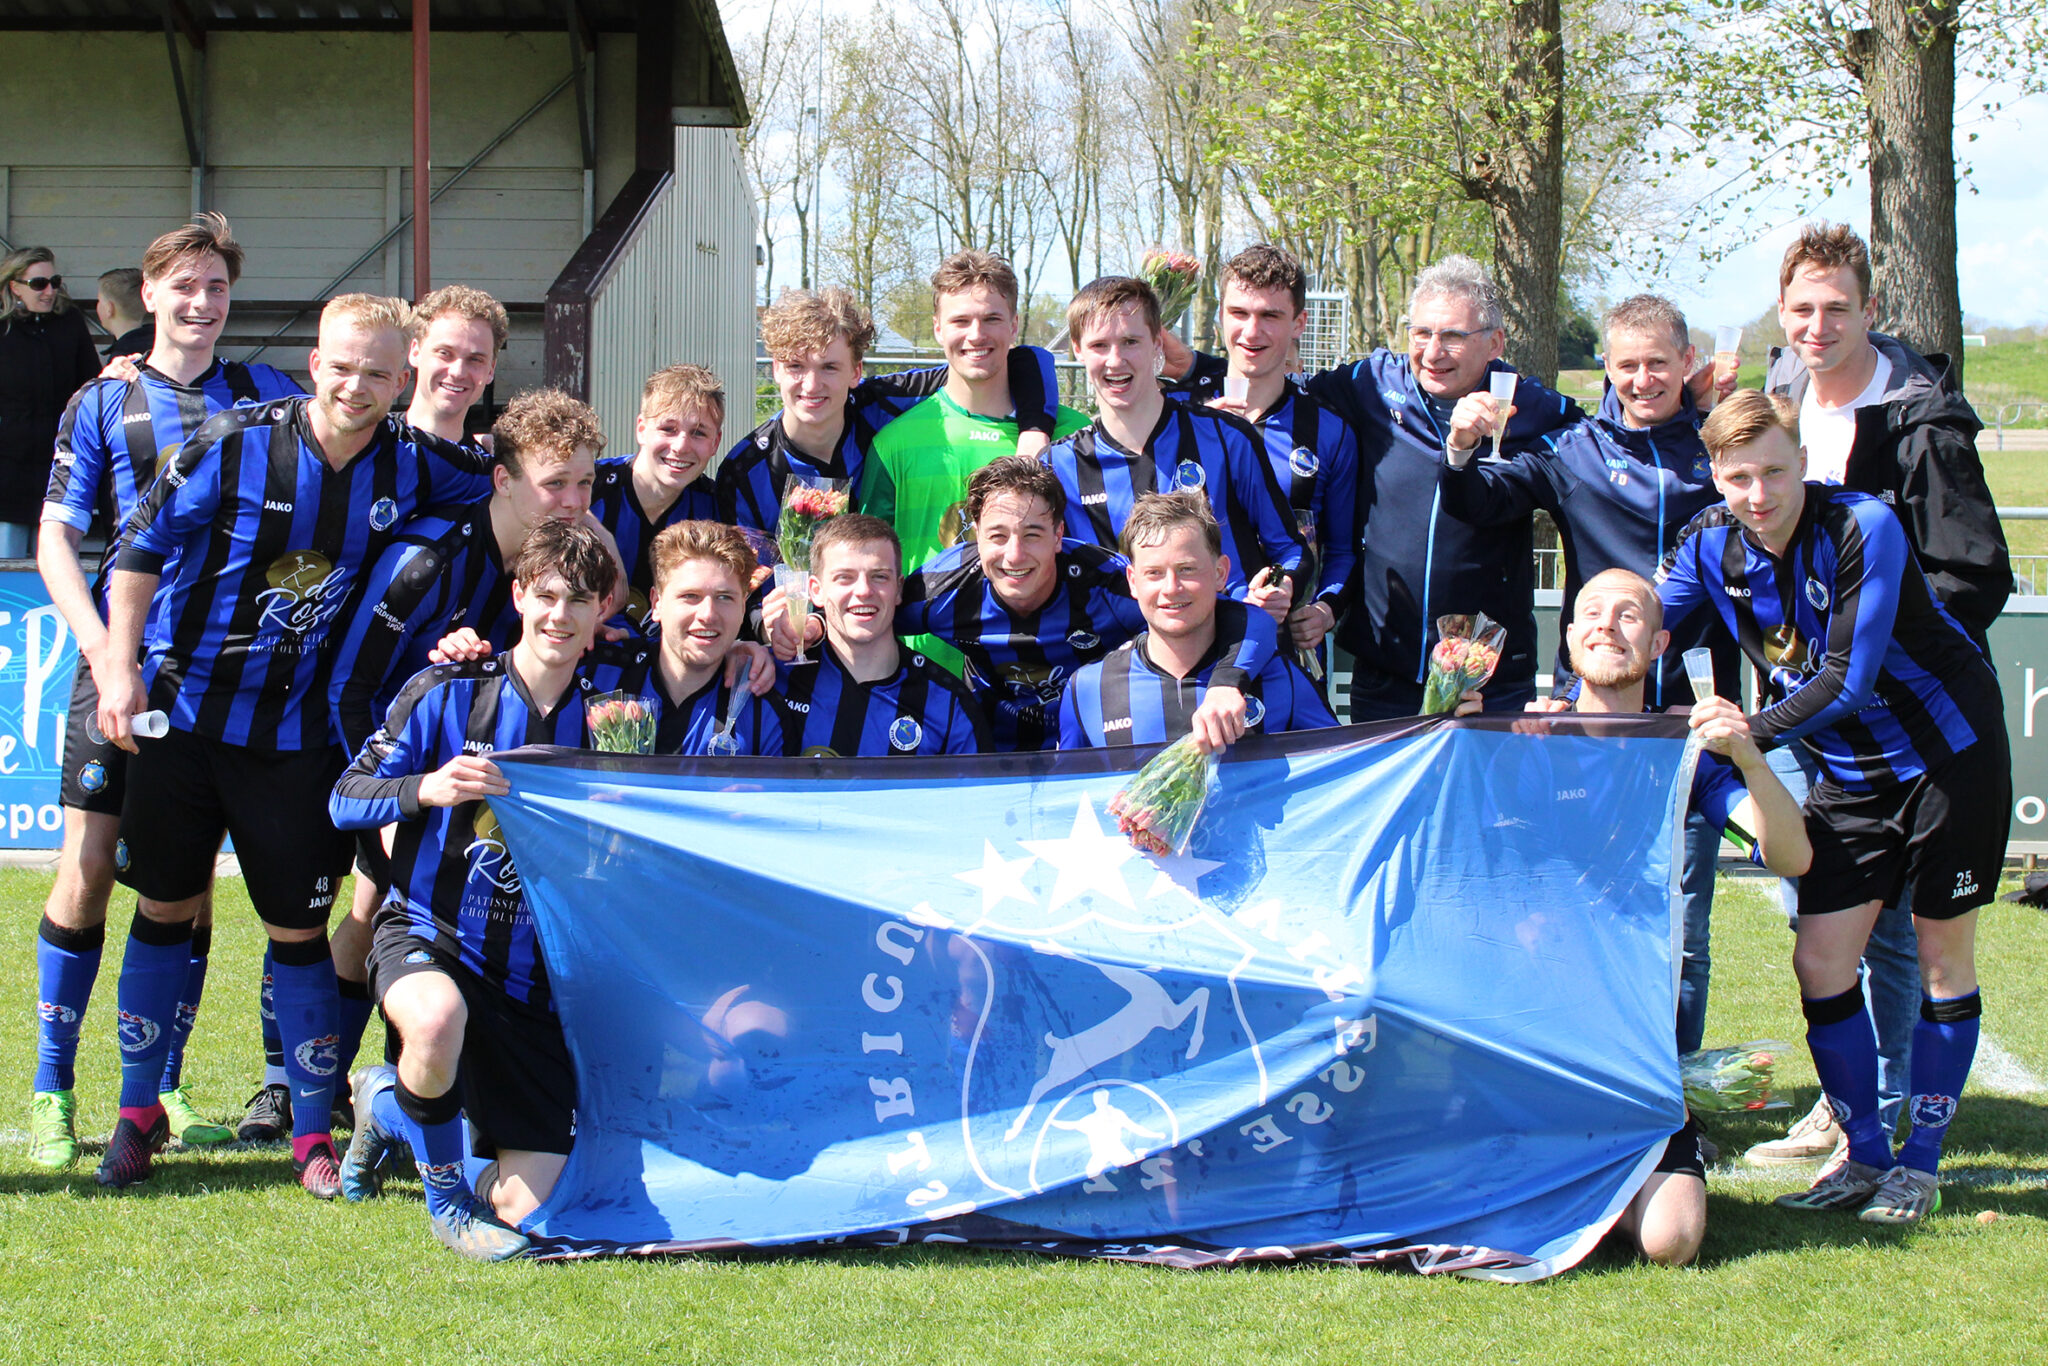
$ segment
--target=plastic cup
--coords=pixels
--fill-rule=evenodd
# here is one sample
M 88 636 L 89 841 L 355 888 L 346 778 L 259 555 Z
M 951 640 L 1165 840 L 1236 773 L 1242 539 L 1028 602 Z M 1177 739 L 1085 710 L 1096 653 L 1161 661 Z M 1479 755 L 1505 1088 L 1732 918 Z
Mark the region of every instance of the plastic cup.
M 1741 327 L 1724 327 L 1717 328 L 1714 360 L 1716 383 L 1724 382 L 1736 373 L 1739 363 L 1739 350 L 1742 333 Z
M 1223 384 L 1222 396 L 1227 401 L 1238 403 L 1248 403 L 1249 389 L 1249 381 L 1247 377 L 1236 375 L 1226 375 Z
M 1715 695 L 1715 684 L 1712 653 L 1708 648 L 1694 648 L 1685 651 L 1681 657 L 1696 700 L 1702 702 Z
M 797 634 L 800 649 L 792 662 L 808 663 L 804 640 L 811 609 L 809 572 L 803 568 L 782 564 L 773 568 L 775 586 L 785 594 L 789 621 Z

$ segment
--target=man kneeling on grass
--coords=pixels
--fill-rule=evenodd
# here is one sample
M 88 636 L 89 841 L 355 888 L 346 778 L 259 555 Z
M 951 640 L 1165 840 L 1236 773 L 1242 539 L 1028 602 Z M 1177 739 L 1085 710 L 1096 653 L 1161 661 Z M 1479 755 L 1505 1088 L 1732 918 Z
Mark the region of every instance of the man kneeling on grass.
M 512 593 L 523 634 L 505 657 L 431 667 L 411 679 L 335 789 L 329 810 L 344 830 L 399 825 L 391 857 L 392 895 L 372 921 L 371 991 L 404 1041 L 399 1065 L 366 1068 L 353 1079 L 357 1126 L 342 1171 L 342 1193 L 354 1201 L 376 1195 L 394 1145 L 411 1144 L 436 1237 L 450 1248 L 481 1261 L 512 1258 L 528 1246 L 517 1227 L 549 1194 L 570 1150 L 575 1100 L 573 1067 L 551 997 L 535 925 L 487 798 L 510 791 L 488 753 L 529 744 L 588 746 L 584 698 L 619 686 L 622 670 L 644 671 L 646 658 L 600 651 L 601 663 L 584 661 L 620 571 L 600 533 L 587 526 L 545 521 L 527 535 L 512 565 Z M 478 1153 L 497 1158 L 473 1191 L 466 1179 L 460 1115 L 466 1112 Z

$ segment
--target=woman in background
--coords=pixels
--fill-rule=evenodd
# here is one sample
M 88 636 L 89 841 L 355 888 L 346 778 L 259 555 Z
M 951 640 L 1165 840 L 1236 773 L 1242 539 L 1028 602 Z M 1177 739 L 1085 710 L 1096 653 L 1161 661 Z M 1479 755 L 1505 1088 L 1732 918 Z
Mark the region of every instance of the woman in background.
M 58 423 L 73 393 L 99 371 L 100 364 L 85 317 L 65 294 L 52 251 L 44 246 L 15 249 L 0 260 L 0 559 L 26 558 L 33 553 L 33 537 L 48 482 Z

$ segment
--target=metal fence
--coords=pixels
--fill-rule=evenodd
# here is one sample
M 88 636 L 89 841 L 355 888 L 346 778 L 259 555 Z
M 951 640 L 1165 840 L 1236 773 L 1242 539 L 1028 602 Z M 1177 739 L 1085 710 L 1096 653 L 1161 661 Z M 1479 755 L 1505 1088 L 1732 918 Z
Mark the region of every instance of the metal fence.
M 2033 401 L 2020 401 L 2005 404 L 1990 410 L 1986 419 L 1986 425 L 1992 428 L 1995 434 L 1995 449 L 2003 451 L 2007 426 L 2017 426 L 2025 420 L 2029 412 L 2048 415 L 2048 403 Z

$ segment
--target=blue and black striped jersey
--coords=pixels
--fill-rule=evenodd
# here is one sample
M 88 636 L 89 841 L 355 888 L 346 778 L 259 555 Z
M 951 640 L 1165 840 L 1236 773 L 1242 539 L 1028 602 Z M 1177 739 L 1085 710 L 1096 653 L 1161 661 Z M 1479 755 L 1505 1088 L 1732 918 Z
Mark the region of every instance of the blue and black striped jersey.
M 430 653 L 446 634 L 466 625 L 500 653 L 516 641 L 521 623 L 511 600 L 511 582 L 492 523 L 489 498 L 472 503 L 434 509 L 407 521 L 399 538 L 381 552 L 346 620 L 329 667 L 328 684 L 336 742 L 355 754 L 380 723 L 393 697 L 412 676 L 430 665 Z
M 919 654 L 903 650 L 895 675 L 868 684 L 856 681 L 827 641 L 812 647 L 808 663 L 781 665 L 778 689 L 783 698 L 784 753 L 789 756 L 897 756 L 976 753 L 992 749 L 982 712 L 963 683 Z
M 844 482 L 854 506 L 859 506 L 866 456 L 876 432 L 943 387 L 949 372 L 942 366 L 868 377 L 855 387 L 848 397 L 842 436 L 829 460 L 821 461 L 789 444 L 779 411 L 729 450 L 716 475 L 717 519 L 744 531 L 764 564 L 777 563 L 773 540 L 784 496 L 792 479 L 801 483 Z M 1008 355 L 1008 377 L 1020 428 L 1052 434 L 1057 420 L 1058 396 L 1056 373 L 1050 353 L 1035 347 L 1016 347 Z
M 180 385 L 144 362 L 135 381 L 95 379 L 74 393 L 61 419 L 41 521 L 55 521 L 84 533 L 96 529 L 111 537 L 128 517 L 155 476 L 159 461 L 169 461 L 209 416 L 238 405 L 300 395 L 301 389 L 287 376 L 269 366 L 215 361 L 189 385 Z
M 1133 639 L 1103 659 L 1080 669 L 1061 696 L 1058 708 L 1059 749 L 1070 749 L 1170 742 L 1190 733 L 1192 717 L 1212 685 L 1223 654 L 1220 640 L 1185 679 L 1174 678 L 1151 661 L 1148 634 Z M 1337 721 L 1313 683 L 1291 661 L 1276 653 L 1242 689 L 1246 697 L 1248 732 L 1268 734 L 1336 726 Z
M 411 933 L 456 953 L 465 967 L 515 999 L 536 1006 L 548 1005 L 547 974 L 530 910 L 496 818 L 486 801 L 423 808 L 417 800 L 422 779 L 461 754 L 484 755 L 525 745 L 589 746 L 584 710 L 586 698 L 618 688 L 623 678 L 645 666 L 645 649 L 630 654 L 602 653 L 578 670 L 574 685 L 545 709 L 501 658 L 435 666 L 411 678 L 392 703 L 386 719 L 337 783 L 329 803 L 330 816 L 341 829 L 375 829 L 397 823 L 391 858 L 393 896 L 403 900 Z
M 1310 396 L 1298 377 L 1289 375 L 1279 400 L 1254 422 L 1289 506 L 1298 514 L 1306 510 L 1314 520 L 1317 583 L 1297 590 L 1297 600 L 1323 599 L 1338 607 L 1358 553 L 1358 445 L 1356 435 L 1343 419 Z M 1228 365 L 1197 354 L 1197 364 L 1181 387 L 1194 401 L 1204 401 L 1221 395 Z
M 1058 737 L 1052 713 L 1060 693 L 1077 670 L 1145 631 L 1145 621 L 1129 590 L 1123 558 L 1097 545 L 1068 539 L 1056 557 L 1058 587 L 1038 611 L 1022 615 L 1007 607 L 991 588 L 973 543 L 947 549 L 908 577 L 894 623 L 899 634 L 929 633 L 957 647 L 966 659 L 966 680 L 989 722 L 994 748 L 1008 752 L 1053 749 Z M 1277 627 L 1268 614 L 1228 599 L 1217 604 L 1217 630 L 1225 649 L 1212 681 L 1215 686 L 1245 686 L 1277 649 Z
M 1205 494 L 1221 526 L 1224 552 L 1230 559 L 1229 592 L 1241 598 L 1251 579 L 1269 565 L 1291 573 L 1299 567 L 1304 549 L 1301 534 L 1257 432 L 1239 418 L 1167 397 L 1159 422 L 1138 452 L 1126 452 L 1110 438 L 1099 422 L 1054 444 L 1044 455 L 1066 494 L 1065 524 L 1068 536 L 1116 550 L 1121 530 L 1139 495 L 1197 488 Z
M 635 627 L 642 627 L 647 619 L 653 586 L 652 544 L 662 530 L 684 520 L 720 521 L 717 499 L 711 481 L 700 476 L 684 488 L 673 505 L 659 518 L 651 517 L 642 506 L 631 479 L 635 457 L 627 456 L 598 461 L 590 513 L 612 533 L 628 575 L 629 597 L 623 611 Z
M 160 578 L 144 643 L 143 671 L 153 706 L 169 712 L 171 725 L 226 743 L 290 752 L 332 741 L 328 677 L 334 623 L 344 621 L 369 569 L 419 508 L 487 496 L 490 479 L 477 454 L 383 422 L 366 448 L 338 471 L 312 446 L 306 398 L 228 410 L 208 420 L 165 468 L 131 517 L 115 567 Z
M 1996 680 L 1983 656 L 1933 595 L 1901 525 L 1887 504 L 1868 495 L 1808 482 L 1801 518 L 1783 555 L 1771 556 L 1743 532 L 1724 502 L 1689 523 L 1658 577 L 1667 630 L 1699 612 L 1715 613 L 1768 684 L 1772 700 L 1750 722 L 1759 744 L 1803 739 L 1834 784 L 1862 792 L 1918 777 L 2005 723 Z

